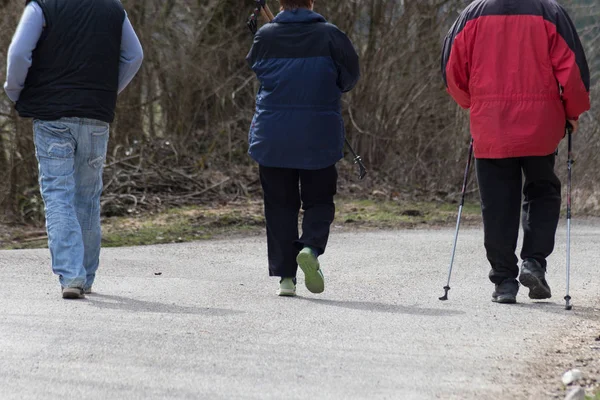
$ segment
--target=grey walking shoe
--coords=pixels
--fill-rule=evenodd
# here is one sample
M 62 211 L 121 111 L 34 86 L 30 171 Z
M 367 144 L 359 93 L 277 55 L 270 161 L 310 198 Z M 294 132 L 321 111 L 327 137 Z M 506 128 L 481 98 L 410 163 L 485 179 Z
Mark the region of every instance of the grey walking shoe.
M 516 304 L 516 298 L 519 288 L 519 283 L 514 279 L 506 279 L 501 283 L 496 285 L 495 290 L 492 295 L 492 301 L 495 302 L 505 304 Z
M 551 298 L 551 290 L 545 278 L 545 271 L 537 260 L 531 259 L 527 259 L 522 262 L 521 273 L 519 279 L 522 285 L 529 288 L 529 298 L 537 300 L 547 299 Z
M 280 281 L 280 286 L 278 292 L 277 291 L 278 296 L 287 297 L 292 297 L 296 296 L 296 279 L 294 278 L 282 278 Z
M 92 291 L 92 287 L 88 287 L 90 288 L 85 288 L 84 290 L 84 294 L 90 294 L 94 293 Z
M 84 290 L 81 288 L 72 287 L 68 287 L 66 288 L 62 288 L 62 298 L 65 299 L 80 299 L 85 298 Z

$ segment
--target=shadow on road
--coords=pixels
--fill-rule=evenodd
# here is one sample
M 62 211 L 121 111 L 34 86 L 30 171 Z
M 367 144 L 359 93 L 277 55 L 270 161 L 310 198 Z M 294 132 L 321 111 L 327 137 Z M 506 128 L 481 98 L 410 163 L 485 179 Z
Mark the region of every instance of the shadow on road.
M 146 312 L 172 314 L 187 314 L 213 316 L 225 316 L 245 313 L 243 311 L 215 308 L 199 308 L 179 306 L 174 304 L 168 304 L 156 302 L 143 301 L 119 296 L 98 294 L 95 293 L 87 296 L 87 300 L 92 306 L 104 309 L 120 310 L 134 312 Z
M 567 316 L 574 316 L 593 321 L 600 321 L 600 309 L 592 307 L 580 306 L 575 303 L 571 311 L 565 309 L 565 302 L 558 303 L 554 302 L 535 302 L 533 303 L 518 303 L 511 306 L 513 306 L 531 309 L 539 311 Z
M 422 308 L 415 306 L 406 306 L 374 302 L 346 301 L 306 298 L 299 296 L 296 298 L 314 303 L 329 306 L 365 311 L 388 313 L 393 313 L 410 315 L 431 316 L 447 316 L 462 315 L 466 312 L 446 309 Z

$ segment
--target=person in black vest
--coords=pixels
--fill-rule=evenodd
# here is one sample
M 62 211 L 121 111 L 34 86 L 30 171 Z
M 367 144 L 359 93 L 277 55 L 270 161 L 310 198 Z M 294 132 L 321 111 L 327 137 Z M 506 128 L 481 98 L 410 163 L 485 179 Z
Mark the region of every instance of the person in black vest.
M 63 298 L 83 298 L 85 294 L 91 292 L 99 262 L 101 242 L 100 213 L 100 198 L 103 186 L 102 176 L 109 135 L 109 125 L 114 119 L 117 96 L 131 81 L 141 66 L 143 55 L 142 47 L 119 0 L 27 0 L 24 12 L 9 49 L 5 90 L 21 117 L 33 118 L 34 138 L 39 168 L 39 179 L 46 212 L 46 223 L 53 270 L 59 277 Z
M 335 212 L 334 197 L 337 190 L 337 172 L 335 164 L 342 158 L 345 132 L 341 109 L 341 95 L 356 86 L 360 76 L 359 58 L 351 42 L 343 32 L 313 11 L 314 0 L 280 0 L 281 11 L 272 22 L 262 27 L 257 33 L 247 61 L 262 83 L 256 99 L 256 110 L 250 130 L 249 155 L 259 163 L 260 179 L 263 187 L 267 233 L 269 269 L 270 276 L 281 277 L 278 295 L 283 296 L 294 296 L 296 292 L 296 276 L 298 265 L 304 271 L 306 288 L 316 294 L 324 291 L 324 278 L 318 258 L 325 250 Z M 298 232 L 298 218 L 301 205 L 304 211 L 301 238 Z

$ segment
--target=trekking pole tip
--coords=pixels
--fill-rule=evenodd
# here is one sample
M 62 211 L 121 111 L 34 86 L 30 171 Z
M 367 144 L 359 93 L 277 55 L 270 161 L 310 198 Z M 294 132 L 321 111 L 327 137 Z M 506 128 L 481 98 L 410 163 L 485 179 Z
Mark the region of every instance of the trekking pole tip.
M 565 310 L 572 310 L 571 298 L 568 294 L 567 296 L 565 296 L 566 305 L 565 306 Z
M 448 299 L 448 293 L 451 288 L 449 286 L 445 286 L 444 289 L 445 293 L 444 296 L 440 297 L 439 300 L 442 301 L 447 301 Z
M 367 170 L 363 168 L 361 168 L 359 174 L 359 180 L 363 180 L 367 174 Z

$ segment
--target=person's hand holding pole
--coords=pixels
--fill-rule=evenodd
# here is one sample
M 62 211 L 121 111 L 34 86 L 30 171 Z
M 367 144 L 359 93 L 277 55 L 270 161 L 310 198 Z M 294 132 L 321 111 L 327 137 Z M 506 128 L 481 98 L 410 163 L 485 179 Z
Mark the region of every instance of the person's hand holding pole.
M 570 124 L 572 128 L 570 131 L 571 134 L 573 134 L 577 133 L 579 126 L 579 121 L 577 120 L 568 120 L 568 124 Z

